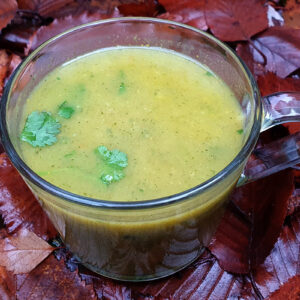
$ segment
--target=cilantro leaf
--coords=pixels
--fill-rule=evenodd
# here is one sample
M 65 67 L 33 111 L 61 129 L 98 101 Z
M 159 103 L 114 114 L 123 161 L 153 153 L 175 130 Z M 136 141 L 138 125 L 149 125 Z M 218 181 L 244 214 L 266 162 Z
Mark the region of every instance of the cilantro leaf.
M 73 107 L 67 105 L 67 101 L 64 101 L 59 107 L 58 114 L 62 117 L 68 119 L 72 116 L 75 111 Z
M 105 167 L 105 172 L 103 172 L 100 178 L 103 183 L 108 185 L 114 182 L 116 182 L 120 180 L 125 176 L 122 170 L 128 165 L 128 159 L 126 154 L 116 149 L 112 150 L 108 150 L 105 146 L 100 146 L 96 149 L 96 153 L 100 155 L 101 159 L 105 162 L 106 169 Z
M 100 178 L 103 183 L 108 185 L 112 183 L 112 182 L 116 182 L 120 180 L 125 176 L 123 172 L 124 171 L 112 171 L 110 172 L 106 172 L 102 174 Z
M 128 162 L 127 155 L 124 153 L 116 149 L 109 151 L 105 146 L 101 146 L 97 148 L 99 154 L 103 161 L 105 161 L 107 165 L 111 166 L 115 168 L 121 169 L 125 168 L 128 164 Z
M 53 118 L 49 112 L 42 112 L 34 111 L 27 117 L 24 128 L 21 134 L 21 140 L 29 143 L 34 147 L 43 147 L 47 145 L 53 145 L 57 140 L 56 135 L 60 132 L 59 128 L 61 127 L 60 123 Z
M 244 130 L 242 129 L 240 129 L 238 130 L 237 131 L 238 134 L 243 134 L 244 132 Z

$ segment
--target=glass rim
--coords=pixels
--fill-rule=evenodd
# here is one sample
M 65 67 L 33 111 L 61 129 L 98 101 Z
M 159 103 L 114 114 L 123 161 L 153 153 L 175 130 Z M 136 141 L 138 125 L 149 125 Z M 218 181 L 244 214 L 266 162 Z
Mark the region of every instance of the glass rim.
M 210 34 L 194 27 L 177 22 L 162 19 L 145 17 L 121 17 L 119 18 L 113 18 L 87 23 L 74 27 L 59 34 L 51 38 L 43 43 L 28 56 L 16 69 L 10 77 L 4 89 L 3 95 L 0 104 L 0 131 L 1 141 L 6 152 L 9 158 L 20 173 L 28 180 L 43 190 L 55 196 L 76 204 L 93 207 L 110 209 L 127 210 L 142 209 L 158 207 L 177 203 L 204 192 L 219 182 L 225 177 L 234 171 L 244 160 L 250 153 L 258 138 L 261 126 L 262 111 L 259 91 L 255 79 L 246 65 L 238 55 L 228 46 Z M 252 108 L 254 118 L 250 133 L 244 145 L 239 152 L 230 163 L 215 175 L 202 183 L 186 190 L 182 192 L 159 198 L 149 200 L 131 201 L 120 201 L 104 200 L 87 197 L 72 193 L 56 186 L 45 180 L 32 171 L 21 158 L 15 149 L 9 137 L 6 122 L 6 106 L 11 92 L 11 88 L 17 79 L 19 74 L 23 71 L 41 49 L 52 43 L 57 41 L 69 34 L 85 28 L 111 23 L 116 23 L 120 22 L 134 22 L 157 23 L 169 25 L 192 31 L 212 41 L 230 54 L 244 72 L 250 84 L 253 94 L 255 104 Z

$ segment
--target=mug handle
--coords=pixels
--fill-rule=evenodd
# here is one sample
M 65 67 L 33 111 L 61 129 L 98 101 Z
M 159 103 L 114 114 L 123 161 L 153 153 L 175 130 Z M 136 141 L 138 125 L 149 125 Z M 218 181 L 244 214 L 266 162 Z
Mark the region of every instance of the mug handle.
M 296 165 L 300 163 L 300 131 L 291 135 L 275 141 L 260 148 L 255 149 L 252 153 L 253 154 L 248 161 L 246 166 L 237 184 L 239 186 L 267 176 L 285 169 Z M 262 104 L 263 114 L 261 132 L 266 130 L 276 125 L 287 122 L 300 122 L 300 92 L 281 92 L 269 95 L 262 98 Z

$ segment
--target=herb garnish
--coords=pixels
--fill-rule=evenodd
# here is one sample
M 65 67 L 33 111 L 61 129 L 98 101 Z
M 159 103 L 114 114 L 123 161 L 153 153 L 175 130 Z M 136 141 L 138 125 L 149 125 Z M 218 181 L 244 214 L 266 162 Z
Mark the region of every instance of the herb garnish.
M 116 149 L 112 150 L 108 150 L 105 146 L 100 146 L 96 149 L 96 153 L 100 155 L 101 159 L 105 162 L 106 168 L 105 172 L 103 172 L 100 178 L 101 179 L 103 183 L 107 184 L 107 185 L 113 182 L 116 182 L 120 180 L 125 176 L 123 172 L 123 170 L 128 164 L 128 159 L 126 154 Z
M 42 112 L 34 111 L 27 117 L 24 128 L 21 134 L 21 140 L 29 143 L 34 147 L 43 147 L 47 145 L 53 145 L 57 140 L 56 136 L 60 131 L 59 129 L 61 126 L 59 122 L 53 118 L 49 112 Z
M 75 111 L 75 109 L 71 106 L 67 105 L 67 101 L 64 101 L 59 107 L 58 114 L 62 117 L 66 119 L 68 119 L 72 116 Z
M 243 134 L 244 132 L 244 130 L 242 129 L 240 129 L 238 130 L 237 131 L 238 134 Z

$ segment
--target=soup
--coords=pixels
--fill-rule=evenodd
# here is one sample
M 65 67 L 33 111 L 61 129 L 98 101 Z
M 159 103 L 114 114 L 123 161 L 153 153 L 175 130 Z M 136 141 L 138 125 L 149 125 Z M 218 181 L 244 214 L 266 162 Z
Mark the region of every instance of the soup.
M 21 148 L 24 160 L 36 173 L 54 185 L 71 192 L 92 198 L 115 201 L 140 201 L 158 198 L 182 192 L 195 186 L 212 177 L 225 167 L 235 157 L 242 145 L 243 119 L 239 104 L 229 88 L 209 70 L 192 60 L 174 53 L 151 48 L 115 48 L 90 54 L 71 61 L 56 69 L 43 79 L 28 98 L 21 123 L 23 127 L 26 121 L 28 128 L 23 130 Z M 55 134 L 43 135 L 44 131 L 53 130 L 50 120 L 56 130 Z M 30 126 L 36 125 L 41 127 L 30 132 Z M 43 144 L 42 138 L 56 141 Z M 114 159 L 122 159 L 121 167 Z M 49 124 L 42 117 L 49 116 Z

